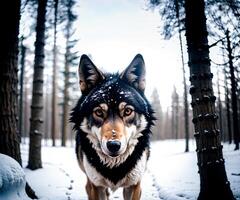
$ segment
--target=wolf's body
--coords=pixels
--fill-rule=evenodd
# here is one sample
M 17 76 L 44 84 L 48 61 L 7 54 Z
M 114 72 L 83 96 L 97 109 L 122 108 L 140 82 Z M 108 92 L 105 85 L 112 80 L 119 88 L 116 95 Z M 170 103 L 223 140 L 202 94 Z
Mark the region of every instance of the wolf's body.
M 144 95 L 145 83 L 145 68 L 143 59 L 141 55 L 137 55 L 125 71 L 120 74 L 104 74 L 99 70 L 95 66 L 87 56 L 83 55 L 80 61 L 79 72 L 82 95 L 72 113 L 71 120 L 75 125 L 77 131 L 76 142 L 76 153 L 80 167 L 85 173 L 88 179 L 86 187 L 87 193 L 90 200 L 108 200 L 108 188 L 114 191 L 120 187 L 124 187 L 124 200 L 136 200 L 140 199 L 141 193 L 140 183 L 143 175 L 146 169 L 147 162 L 149 155 L 149 145 L 150 129 L 153 123 L 154 118 L 152 109 Z

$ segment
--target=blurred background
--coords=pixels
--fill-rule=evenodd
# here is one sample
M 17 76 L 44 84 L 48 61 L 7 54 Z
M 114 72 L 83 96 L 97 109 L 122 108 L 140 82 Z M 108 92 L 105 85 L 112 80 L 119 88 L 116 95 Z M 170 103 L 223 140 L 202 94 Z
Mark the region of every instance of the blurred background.
M 66 140 L 74 140 L 74 134 L 71 125 L 68 121 L 71 110 L 80 96 L 77 73 L 79 60 L 82 54 L 88 54 L 97 67 L 104 71 L 111 72 L 122 71 L 131 61 L 137 53 L 141 53 L 145 60 L 147 75 L 147 84 L 146 95 L 152 104 L 156 112 L 157 121 L 153 131 L 152 140 L 192 138 L 194 130 L 191 122 L 192 116 L 189 91 L 189 73 L 187 51 L 183 23 L 184 15 L 181 1 L 161 2 L 150 0 L 124 0 L 120 1 L 104 0 L 83 0 L 79 1 L 71 0 L 49 0 L 47 6 L 44 57 L 44 95 L 43 102 L 44 111 L 43 121 L 44 125 L 43 138 L 49 141 L 49 145 L 56 145 L 55 139 L 59 141 L 57 145 L 66 146 Z M 206 13 L 209 32 L 209 40 L 212 71 L 214 75 L 213 82 L 219 116 L 219 126 L 222 131 L 222 140 L 232 142 L 233 138 L 233 123 L 232 106 L 233 98 L 232 91 L 236 94 L 238 109 L 238 123 L 240 123 L 239 108 L 240 103 L 239 92 L 239 21 L 232 12 L 228 12 L 219 4 L 211 5 L 211 0 L 206 5 Z M 28 137 L 30 130 L 30 116 L 32 96 L 34 53 L 34 44 L 36 36 L 37 2 L 33 1 L 23 1 L 21 8 L 19 63 L 19 130 L 24 143 L 24 138 Z M 174 2 L 180 5 L 177 12 Z M 231 90 L 234 83 L 235 91 Z M 232 67 L 235 73 L 230 73 Z

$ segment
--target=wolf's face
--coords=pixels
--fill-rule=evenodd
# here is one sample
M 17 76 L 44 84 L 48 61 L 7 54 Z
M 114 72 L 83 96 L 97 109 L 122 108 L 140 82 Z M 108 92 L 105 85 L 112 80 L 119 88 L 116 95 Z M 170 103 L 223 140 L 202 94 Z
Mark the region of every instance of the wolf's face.
M 140 132 L 145 128 L 147 123 L 145 118 L 142 114 L 138 113 L 136 108 L 132 104 L 123 101 L 116 103 L 116 107 L 106 103 L 101 103 L 97 105 L 92 109 L 92 113 L 87 117 L 85 119 L 81 125 L 82 130 L 88 132 L 88 137 L 94 144 L 96 140 L 103 153 L 107 155 L 112 157 L 116 157 L 124 153 L 129 145 L 133 145 L 134 138 L 136 139 L 141 135 Z
M 148 126 L 148 118 L 151 118 L 151 111 L 143 93 L 145 88 L 145 67 L 143 59 L 141 55 L 137 55 L 126 69 L 120 74 L 103 74 L 92 62 L 87 56 L 82 56 L 79 67 L 80 87 L 82 92 L 82 96 L 74 113 L 80 113 L 77 117 L 78 125 L 81 130 L 86 133 L 94 148 L 103 160 L 105 156 L 117 158 L 125 153 L 127 157 L 132 152 L 139 138 L 142 134 L 141 132 Z

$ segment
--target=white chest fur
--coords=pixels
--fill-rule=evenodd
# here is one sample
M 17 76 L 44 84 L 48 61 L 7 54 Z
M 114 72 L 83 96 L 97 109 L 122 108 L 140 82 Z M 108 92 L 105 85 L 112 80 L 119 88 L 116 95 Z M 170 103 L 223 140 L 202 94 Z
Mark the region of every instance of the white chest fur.
M 103 187 L 108 188 L 110 188 L 114 191 L 120 187 L 128 187 L 132 185 L 136 185 L 141 179 L 146 169 L 147 159 L 147 157 L 146 152 L 143 152 L 143 154 L 140 160 L 138 160 L 138 161 L 134 169 L 133 169 L 121 180 L 116 184 L 112 183 L 112 182 L 105 178 L 89 163 L 85 154 L 83 156 L 83 164 L 85 171 L 87 175 L 90 180 L 94 185 Z

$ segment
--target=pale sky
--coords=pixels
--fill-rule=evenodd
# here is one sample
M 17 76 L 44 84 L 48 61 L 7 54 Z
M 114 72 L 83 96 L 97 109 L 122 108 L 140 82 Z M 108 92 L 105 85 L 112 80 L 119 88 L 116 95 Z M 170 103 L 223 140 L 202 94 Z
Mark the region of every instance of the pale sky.
M 76 11 L 78 15 L 78 21 L 76 24 L 76 35 L 79 40 L 77 49 L 80 54 L 91 54 L 92 59 L 96 66 L 109 72 L 121 71 L 128 66 L 134 56 L 138 53 L 142 54 L 145 60 L 147 75 L 146 79 L 147 83 L 146 94 L 148 98 L 155 86 L 158 90 L 161 103 L 164 108 L 171 105 L 171 95 L 174 83 L 178 91 L 182 96 L 182 76 L 179 43 L 178 39 L 164 40 L 160 33 L 161 18 L 158 11 L 146 10 L 146 2 L 142 0 L 81 0 L 78 4 Z

